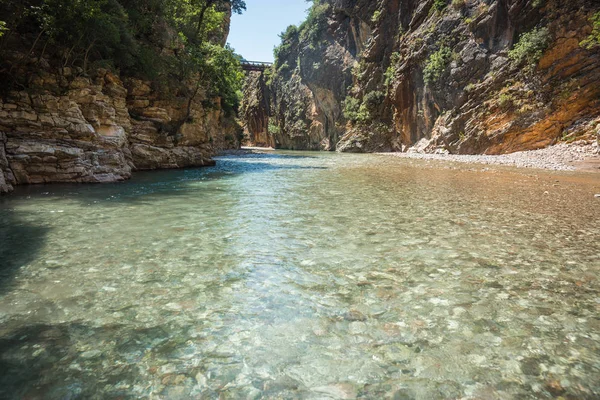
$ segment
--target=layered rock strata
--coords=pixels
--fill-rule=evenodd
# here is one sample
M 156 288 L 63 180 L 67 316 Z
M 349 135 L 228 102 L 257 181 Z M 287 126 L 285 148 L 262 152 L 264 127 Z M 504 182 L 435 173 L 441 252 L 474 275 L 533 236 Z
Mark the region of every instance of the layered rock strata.
M 10 92 L 0 104 L 0 192 L 9 192 L 14 185 L 56 182 L 111 182 L 128 179 L 133 171 L 164 168 L 180 168 L 213 165 L 211 157 L 218 149 L 238 147 L 239 128 L 233 119 L 226 117 L 219 104 L 219 99 L 212 99 L 213 104 L 206 108 L 206 99 L 201 95 L 190 104 L 187 98 L 168 97 L 152 89 L 151 83 L 129 78 L 124 82 L 116 75 L 100 68 L 92 78 L 66 68 L 57 75 L 43 71 L 36 71 L 27 90 Z

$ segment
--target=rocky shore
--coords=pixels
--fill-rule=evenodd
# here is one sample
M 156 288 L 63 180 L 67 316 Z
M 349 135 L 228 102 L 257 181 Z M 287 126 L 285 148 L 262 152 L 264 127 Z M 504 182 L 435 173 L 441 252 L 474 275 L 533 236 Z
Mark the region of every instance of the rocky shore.
M 596 142 L 584 141 L 580 141 L 568 144 L 563 143 L 543 149 L 518 152 L 501 155 L 460 155 L 444 153 L 423 153 L 411 149 L 407 152 L 396 152 L 376 153 L 382 155 L 412 159 L 435 160 L 475 164 L 498 165 L 512 166 L 522 168 L 542 169 L 558 171 L 577 171 L 600 172 L 600 148 Z M 251 147 L 243 147 L 236 150 L 226 150 L 219 153 L 219 155 L 243 155 L 275 151 L 273 148 Z
M 513 166 L 517 167 L 553 170 L 558 171 L 581 171 L 600 172 L 600 149 L 595 142 L 585 141 L 580 141 L 569 144 L 563 143 L 537 150 L 524 151 L 500 155 L 459 155 L 443 153 L 434 154 L 411 151 L 404 153 L 378 153 L 405 158 L 431 160 L 439 160 L 466 163 Z

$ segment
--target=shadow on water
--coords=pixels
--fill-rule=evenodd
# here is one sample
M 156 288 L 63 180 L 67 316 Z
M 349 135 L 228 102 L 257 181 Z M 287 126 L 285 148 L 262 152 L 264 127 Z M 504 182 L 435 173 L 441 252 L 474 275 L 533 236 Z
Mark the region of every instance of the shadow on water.
M 121 182 L 105 184 L 82 184 L 60 183 L 17 187 L 14 194 L 10 196 L 15 200 L 29 196 L 47 196 L 51 198 L 67 198 L 83 202 L 87 204 L 101 202 L 105 204 L 116 203 L 137 203 L 151 200 L 156 197 L 172 197 L 192 194 L 199 199 L 212 193 L 226 191 L 227 188 L 201 184 L 217 181 L 225 182 L 245 174 L 269 173 L 288 170 L 323 170 L 328 168 L 320 166 L 302 165 L 288 161 L 314 157 L 302 155 L 260 154 L 252 154 L 243 156 L 227 156 L 219 157 L 216 166 L 197 168 L 135 172 L 131 180 Z M 287 161 L 277 164 L 278 159 Z
M 153 343 L 155 351 L 173 347 L 171 338 L 174 334 L 161 326 L 137 329 L 123 325 L 110 325 L 94 327 L 79 323 L 61 324 L 32 324 L 3 334 L 0 338 L 0 399 L 47 399 L 132 398 L 117 387 L 119 382 L 137 383 L 139 379 L 139 364 L 149 349 L 147 343 Z M 102 351 L 98 350 L 98 343 L 114 342 L 114 347 L 106 348 Z M 107 357 L 113 360 L 109 368 L 104 368 Z
M 21 267 L 35 260 L 45 244 L 47 236 L 51 228 L 33 225 L 26 221 L 17 213 L 11 210 L 0 208 L 0 293 L 9 288 L 12 281 L 15 275 Z
M 284 160 L 289 159 L 289 160 L 310 159 L 314 159 L 319 157 L 312 154 L 312 156 L 304 154 L 272 153 L 252 153 L 240 155 L 230 154 L 225 153 L 214 158 L 218 160 L 220 159 L 231 158 L 248 158 L 271 159 L 280 159 Z

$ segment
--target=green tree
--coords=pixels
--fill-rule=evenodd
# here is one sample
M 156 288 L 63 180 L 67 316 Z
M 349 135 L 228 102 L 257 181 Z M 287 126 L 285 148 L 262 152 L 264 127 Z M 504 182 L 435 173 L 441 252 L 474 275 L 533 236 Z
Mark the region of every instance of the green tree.
M 276 70 L 281 70 L 284 65 L 286 65 L 289 58 L 292 54 L 293 48 L 299 44 L 299 36 L 300 32 L 298 27 L 294 25 L 289 25 L 285 32 L 282 32 L 279 36 L 281 39 L 281 44 L 274 49 L 274 57 L 275 61 L 274 63 Z M 287 66 L 289 70 L 289 65 L 287 65 Z
M 197 88 L 201 86 L 203 82 L 207 83 L 205 89 L 209 97 L 220 97 L 222 100 L 222 104 L 226 111 L 231 112 L 239 106 L 240 97 L 240 93 L 244 76 L 240 63 L 241 57 L 235 54 L 232 48 L 228 46 L 222 47 L 218 45 L 207 43 L 201 48 L 197 54 L 192 56 L 199 73 Z
M 180 93 L 188 98 L 190 106 L 200 89 L 209 96 L 221 98 L 224 106 L 230 110 L 237 106 L 237 94 L 241 87 L 242 75 L 238 58 L 231 48 L 221 46 L 228 11 L 242 13 L 246 6 L 243 0 L 0 0 L 0 20 L 11 22 L 0 26 L 1 33 L 6 28 L 17 35 L 22 42 L 29 42 L 30 50 L 8 68 L 0 69 L 15 82 L 19 77 L 11 75 L 16 63 L 28 62 L 30 54 L 35 53 L 41 58 L 47 56 L 59 67 L 82 67 L 84 73 L 91 69 L 93 64 L 111 67 L 127 75 L 148 79 L 165 88 L 167 93 Z

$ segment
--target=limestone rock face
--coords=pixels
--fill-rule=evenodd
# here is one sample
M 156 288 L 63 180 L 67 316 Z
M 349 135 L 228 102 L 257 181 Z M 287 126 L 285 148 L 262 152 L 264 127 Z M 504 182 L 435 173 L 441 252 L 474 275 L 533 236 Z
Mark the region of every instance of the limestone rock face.
M 600 80 L 600 53 L 582 48 L 579 44 L 590 32 L 589 17 L 600 8 L 598 3 L 583 0 L 566 2 L 548 0 L 544 2 L 505 0 L 489 4 L 478 2 L 466 2 L 463 7 L 456 9 L 451 7 L 443 13 L 426 17 L 421 27 L 406 34 L 399 45 L 400 60 L 395 67 L 395 74 L 390 87 L 391 121 L 403 146 L 410 147 L 423 138 L 432 140 L 428 151 L 446 150 L 452 153 L 469 154 L 499 154 L 540 148 L 557 143 L 568 131 L 587 124 L 600 114 L 600 87 L 592 82 Z M 508 58 L 508 53 L 522 35 L 535 29 L 547 29 L 548 45 L 541 58 L 533 63 L 517 63 Z M 453 55 L 437 81 L 424 85 L 422 64 L 439 42 L 447 37 L 452 38 Z M 594 128 L 591 124 L 588 129 L 579 130 L 582 137 L 589 136 Z M 423 37 L 425 53 L 413 44 Z
M 58 76 L 45 71 L 38 71 L 32 82 L 32 89 L 10 93 L 0 104 L 0 192 L 9 192 L 14 185 L 56 182 L 111 182 L 128 179 L 134 170 L 189 167 L 213 165 L 211 157 L 218 149 L 239 147 L 239 128 L 232 118 L 226 117 L 220 107 L 219 99 L 214 99 L 213 107 L 205 109 L 202 94 L 189 104 L 191 114 L 187 119 L 188 99 L 168 97 L 153 90 L 149 82 L 130 79 L 123 83 L 118 76 L 100 69 L 94 77 L 73 74 L 69 71 Z
M 13 186 L 12 186 L 15 182 L 6 157 L 5 147 L 6 141 L 6 137 L 4 133 L 0 131 L 0 194 L 9 192 L 13 190 Z
M 270 88 L 272 116 L 280 131 L 275 135 L 277 147 L 301 149 L 333 149 L 356 152 L 385 151 L 406 151 L 418 144 L 419 151 L 432 152 L 441 151 L 465 154 L 497 154 L 541 148 L 564 140 L 592 138 L 600 107 L 600 52 L 597 48 L 587 49 L 579 45 L 592 31 L 590 18 L 600 10 L 600 2 L 589 0 L 560 1 L 556 0 L 448 0 L 444 9 L 437 9 L 435 1 L 403 0 L 327 0 L 326 25 L 312 41 L 306 38 L 287 44 L 285 56 Z M 508 56 L 523 35 L 535 31 L 544 31 L 545 47 L 533 61 L 518 62 Z M 349 120 L 342 111 L 349 98 L 356 102 L 355 112 L 360 112 L 359 118 Z M 435 79 L 426 79 L 427 69 L 435 71 Z
M 204 95 L 195 96 L 191 103 L 188 97 L 173 97 L 167 98 L 152 89 L 151 83 L 135 79 L 127 79 L 125 85 L 128 91 L 127 106 L 132 117 L 129 137 L 130 149 L 134 168 L 140 170 L 205 166 L 214 164 L 210 157 L 217 150 L 238 147 L 239 128 L 225 116 L 219 105 L 219 100 L 215 98 L 215 104 L 208 109 L 203 106 Z M 190 112 L 188 117 L 188 104 Z
M 100 71 L 95 79 L 79 77 L 71 80 L 60 93 L 50 90 L 55 85 L 54 76 L 38 76 L 35 83 L 40 90 L 33 92 L 23 91 L 10 93 L 6 101 L 0 103 L 0 129 L 4 138 L 5 163 L 0 162 L 13 184 L 22 184 L 56 182 L 108 182 L 130 178 L 132 168 L 128 147 L 127 132 L 130 128 L 129 115 L 126 106 L 126 91 L 117 77 L 105 71 Z
M 282 58 L 282 65 L 274 75 L 270 89 L 271 109 L 274 125 L 278 126 L 274 135 L 276 148 L 304 150 L 335 150 L 337 142 L 345 132 L 345 123 L 342 111 L 343 107 L 342 103 L 352 83 L 352 69 L 356 62 L 356 58 L 365 48 L 372 34 L 368 26 L 359 15 L 368 14 L 375 4 L 367 1 L 352 2 L 346 1 L 326 1 L 330 6 L 327 12 L 327 28 L 320 31 L 318 39 L 310 41 L 302 39 L 289 43 L 290 49 Z

